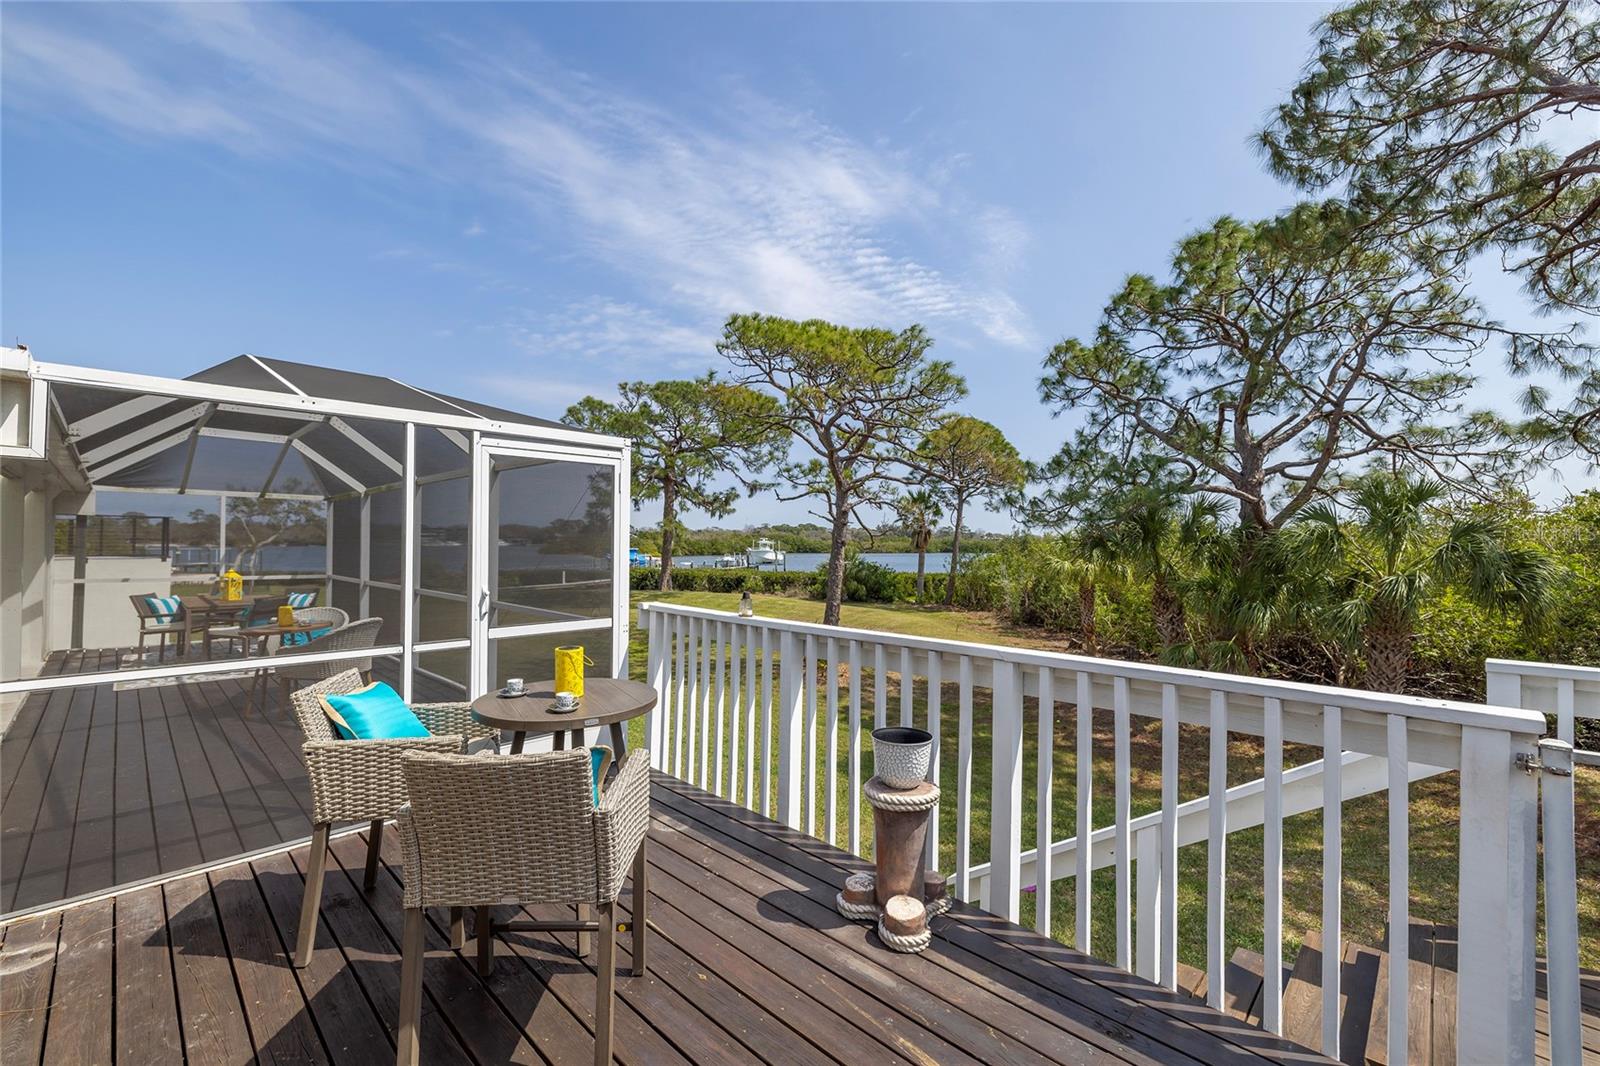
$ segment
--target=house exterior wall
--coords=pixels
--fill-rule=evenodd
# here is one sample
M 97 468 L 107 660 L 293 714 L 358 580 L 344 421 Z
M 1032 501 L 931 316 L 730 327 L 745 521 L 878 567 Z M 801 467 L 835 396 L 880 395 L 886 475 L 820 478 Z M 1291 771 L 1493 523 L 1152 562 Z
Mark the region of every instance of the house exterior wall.
M 49 618 L 48 567 L 53 551 L 53 512 L 56 493 L 48 488 L 29 490 L 24 479 L 8 475 L 0 478 L 0 678 L 12 679 L 34 675 L 46 655 Z
M 0 678 L 13 679 L 21 675 L 23 555 L 24 519 L 26 491 L 20 479 L 0 475 Z
M 171 595 L 172 570 L 170 562 L 154 557 L 91 557 L 86 560 L 82 648 L 134 647 L 138 640 L 138 621 L 128 597 L 135 595 Z M 61 555 L 50 562 L 49 625 L 49 650 L 61 650 L 76 646 L 72 638 L 73 598 L 73 557 Z

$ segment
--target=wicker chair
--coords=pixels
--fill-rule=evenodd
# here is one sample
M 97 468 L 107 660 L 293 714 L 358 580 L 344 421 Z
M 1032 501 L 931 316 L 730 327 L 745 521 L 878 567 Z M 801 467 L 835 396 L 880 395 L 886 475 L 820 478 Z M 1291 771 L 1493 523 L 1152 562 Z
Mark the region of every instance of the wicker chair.
M 342 609 L 334 607 L 314 607 L 297 608 L 293 611 L 296 624 L 317 624 L 338 628 L 349 624 L 350 620 L 347 612 Z
M 396 816 L 403 856 L 405 917 L 403 933 L 397 1064 L 408 1066 L 418 1061 L 425 907 L 476 907 L 476 937 L 479 973 L 487 977 L 492 968 L 494 931 L 561 930 L 599 933 L 594 1062 L 602 1065 L 611 1062 L 617 921 L 614 906 L 631 867 L 633 886 L 631 922 L 632 974 L 643 975 L 646 964 L 646 835 L 650 808 L 648 753 L 639 749 L 628 754 L 596 806 L 593 801 L 590 754 L 580 750 L 511 756 L 463 756 L 416 752 L 400 758 L 410 801 Z M 490 908 L 502 904 L 574 904 L 594 906 L 596 920 L 494 923 Z
M 313 796 L 313 832 L 294 962 L 300 968 L 309 963 L 314 940 L 330 831 L 335 821 L 369 821 L 370 831 L 364 886 L 368 891 L 375 885 L 383 825 L 406 801 L 406 791 L 399 758 L 407 752 L 461 753 L 469 740 L 494 737 L 497 731 L 472 721 L 469 703 L 411 705 L 413 711 L 434 736 L 401 740 L 350 740 L 337 738 L 318 701 L 321 695 L 350 693 L 362 687 L 363 681 L 357 670 L 350 668 L 293 693 L 293 708 L 306 739 L 302 748 Z M 458 948 L 463 942 L 461 915 L 452 913 L 452 939 Z
M 368 658 L 355 661 L 346 660 L 314 663 L 295 663 L 294 656 L 319 652 L 360 650 L 370 648 L 375 644 L 383 622 L 382 618 L 369 618 L 341 625 L 329 632 L 300 644 L 288 646 L 291 650 L 280 648 L 273 660 L 273 669 L 279 681 L 281 703 L 287 704 L 292 690 L 300 685 L 322 681 L 351 669 L 359 671 L 363 679 L 370 683 L 372 660 Z M 346 615 L 342 610 L 335 608 L 308 608 L 296 612 L 296 620 L 300 622 L 302 615 L 314 612 L 335 612 L 339 615 Z

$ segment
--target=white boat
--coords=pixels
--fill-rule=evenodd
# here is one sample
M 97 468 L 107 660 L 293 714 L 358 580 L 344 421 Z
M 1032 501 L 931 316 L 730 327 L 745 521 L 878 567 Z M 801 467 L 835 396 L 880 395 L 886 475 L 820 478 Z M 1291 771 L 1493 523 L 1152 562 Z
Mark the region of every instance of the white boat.
M 747 548 L 744 552 L 747 564 L 751 566 L 773 565 L 780 564 L 784 561 L 785 553 L 778 549 L 770 538 L 758 538 L 753 546 Z

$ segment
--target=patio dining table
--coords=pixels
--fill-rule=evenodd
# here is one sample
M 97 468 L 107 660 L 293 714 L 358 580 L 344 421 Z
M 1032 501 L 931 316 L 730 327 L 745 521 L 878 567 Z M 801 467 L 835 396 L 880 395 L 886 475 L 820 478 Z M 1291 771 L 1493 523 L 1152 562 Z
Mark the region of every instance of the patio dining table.
M 555 710 L 555 681 L 548 680 L 532 683 L 521 696 L 504 696 L 492 691 L 472 702 L 472 715 L 475 721 L 512 732 L 511 754 L 521 754 L 527 734 L 553 734 L 555 749 L 563 750 L 570 734 L 572 747 L 581 746 L 583 730 L 588 727 L 607 727 L 615 757 L 620 761 L 626 748 L 624 723 L 649 712 L 657 703 L 657 694 L 652 686 L 631 680 L 599 677 L 585 679 L 585 692 L 574 711 Z
M 248 612 L 255 599 L 254 595 L 246 595 L 237 600 L 228 600 L 220 596 L 208 594 L 193 594 L 178 597 L 183 608 L 182 616 L 184 631 L 178 650 L 179 655 L 186 655 L 196 632 L 203 635 L 211 625 L 236 621 Z
M 294 634 L 306 634 L 329 627 L 326 621 L 296 623 L 288 625 L 272 623 L 244 628 L 240 631 L 244 637 L 244 657 L 249 660 L 252 656 L 252 649 L 258 639 L 264 652 L 271 637 L 279 637 L 281 650 L 283 637 Z M 271 665 L 263 654 L 260 666 L 253 671 L 247 706 L 257 706 L 257 695 L 259 690 L 260 703 L 265 704 Z

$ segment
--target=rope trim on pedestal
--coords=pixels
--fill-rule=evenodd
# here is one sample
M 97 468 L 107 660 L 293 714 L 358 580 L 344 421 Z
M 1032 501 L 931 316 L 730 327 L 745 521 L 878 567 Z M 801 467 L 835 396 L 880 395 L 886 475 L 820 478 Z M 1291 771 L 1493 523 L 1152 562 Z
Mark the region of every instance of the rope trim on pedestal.
M 869 904 L 858 904 L 847 901 L 841 892 L 836 895 L 836 908 L 841 915 L 855 920 L 875 920 L 879 917 L 880 909 L 875 903 Z
M 876 931 L 879 938 L 890 949 L 902 953 L 918 953 L 926 949 L 931 941 L 931 930 L 925 928 L 921 933 L 910 936 L 899 936 L 888 931 L 880 918 L 877 924 Z
M 926 913 L 929 920 L 950 911 L 953 901 L 949 894 L 925 903 Z
M 905 790 L 889 789 L 881 785 L 877 778 L 872 778 L 865 785 L 863 791 L 870 805 L 879 809 L 901 811 L 919 811 L 930 810 L 938 805 L 940 794 L 939 786 L 929 783 L 926 790 Z

